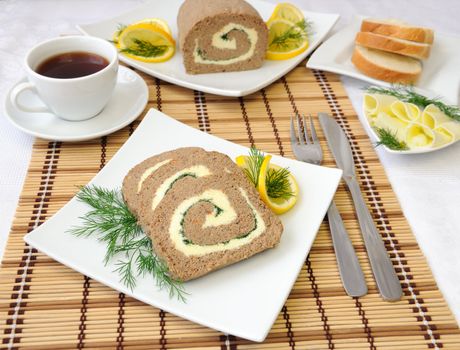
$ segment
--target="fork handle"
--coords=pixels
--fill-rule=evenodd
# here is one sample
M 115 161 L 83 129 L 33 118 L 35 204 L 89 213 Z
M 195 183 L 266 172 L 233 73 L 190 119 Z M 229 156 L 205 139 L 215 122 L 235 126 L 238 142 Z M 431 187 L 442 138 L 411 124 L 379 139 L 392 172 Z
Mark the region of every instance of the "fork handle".
M 387 253 L 385 246 L 362 196 L 359 185 L 354 177 L 345 177 L 345 180 L 351 193 L 354 203 L 359 223 L 370 263 L 379 291 L 383 299 L 389 301 L 396 301 L 401 299 L 402 295 L 402 289 L 392 263 Z
M 359 297 L 367 294 L 367 287 L 363 273 L 352 244 L 350 240 L 341 217 L 337 208 L 333 200 L 328 210 L 328 220 L 336 257 L 339 271 L 344 289 L 349 296 L 355 297 Z

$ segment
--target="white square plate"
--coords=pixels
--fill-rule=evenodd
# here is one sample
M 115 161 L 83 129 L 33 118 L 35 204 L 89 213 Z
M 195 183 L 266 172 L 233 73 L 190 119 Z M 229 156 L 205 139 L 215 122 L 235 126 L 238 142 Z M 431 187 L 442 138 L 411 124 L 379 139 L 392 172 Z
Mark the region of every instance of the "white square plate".
M 427 60 L 423 61 L 423 69 L 419 80 L 415 85 L 423 94 L 427 94 L 441 96 L 448 102 L 452 104 L 457 104 L 459 99 L 460 75 L 460 70 L 458 66 L 460 59 L 460 38 L 441 34 L 436 31 L 434 41 L 430 56 Z M 351 61 L 356 33 L 359 32 L 362 19 L 366 17 L 356 16 L 346 28 L 343 28 L 321 45 L 313 54 L 307 63 L 307 68 L 318 69 L 348 76 L 368 82 L 375 85 L 386 86 L 388 87 L 392 85 L 386 82 L 368 77 L 355 68 Z
M 339 14 L 327 14 L 303 11 L 305 18 L 311 22 L 313 34 L 310 39 L 310 46 L 305 52 L 291 59 L 280 61 L 272 61 L 266 60 L 261 68 L 254 70 L 236 72 L 190 75 L 185 72 L 182 55 L 178 48 L 175 55 L 168 61 L 161 63 L 146 63 L 130 59 L 120 54 L 120 60 L 146 73 L 174 84 L 214 94 L 226 96 L 243 96 L 258 91 L 284 75 L 297 65 L 317 47 L 338 20 Z M 182 0 L 168 0 L 167 3 L 160 1 L 152 1 L 120 16 L 96 23 L 77 26 L 79 30 L 85 34 L 110 40 L 120 24 L 129 24 L 150 17 L 155 17 L 163 19 L 169 24 L 174 38 L 178 37 L 176 18 Z M 257 0 L 246 0 L 256 8 L 264 20 L 268 20 L 276 5 Z
M 287 298 L 308 253 L 321 223 L 338 185 L 341 175 L 341 170 L 311 165 L 274 155 L 273 162 L 282 166 L 287 166 L 297 179 L 301 192 L 296 206 L 281 217 L 285 229 L 280 243 L 277 247 L 183 285 L 189 294 L 186 303 L 169 298 L 167 291 L 157 289 L 151 277 L 141 278 L 133 291 L 120 283 L 118 273 L 114 272 L 116 260 L 104 267 L 105 245 L 93 237 L 80 239 L 67 232 L 71 227 L 80 224 L 79 217 L 90 209 L 74 198 L 41 226 L 24 237 L 26 242 L 59 262 L 104 284 L 144 302 L 200 324 L 253 341 L 263 341 Z M 155 110 L 151 109 L 134 133 L 90 183 L 108 188 L 120 188 L 123 179 L 130 168 L 150 156 L 179 147 L 196 146 L 225 153 L 233 159 L 239 154 L 247 154 L 248 149 L 189 127 Z

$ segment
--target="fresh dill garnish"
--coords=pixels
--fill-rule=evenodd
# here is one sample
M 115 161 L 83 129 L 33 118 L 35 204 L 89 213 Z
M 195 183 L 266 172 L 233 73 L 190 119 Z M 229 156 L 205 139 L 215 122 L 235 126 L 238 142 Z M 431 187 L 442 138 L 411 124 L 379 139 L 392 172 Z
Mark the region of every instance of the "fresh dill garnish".
M 121 49 L 120 52 L 134 55 L 142 57 L 155 57 L 163 55 L 168 49 L 168 45 L 154 45 L 148 41 L 142 40 L 135 38 L 133 41 L 135 45 L 127 48 Z
M 396 136 L 396 133 L 391 132 L 391 130 L 384 128 L 375 128 L 375 130 L 380 140 L 376 143 L 376 147 L 383 145 L 387 147 L 392 150 L 398 151 L 402 151 L 407 150 L 409 149 L 406 143 L 403 141 L 398 140 Z
M 290 173 L 288 169 L 284 168 L 277 169 L 269 168 L 265 179 L 268 197 L 277 198 L 288 199 L 294 195 L 291 189 L 289 179 Z M 262 152 L 251 146 L 244 171 L 248 178 L 254 185 L 257 188 L 259 184 L 259 177 L 261 169 L 265 156 Z
M 277 46 L 280 47 L 285 47 L 297 42 L 311 35 L 311 23 L 304 19 L 298 22 L 291 26 L 288 30 L 283 33 L 279 35 L 274 37 L 269 44 L 269 47 Z
M 279 169 L 269 169 L 267 173 L 266 180 L 267 193 L 269 197 L 273 198 L 277 198 L 288 199 L 295 195 L 294 194 L 291 189 L 289 178 L 290 174 L 289 170 L 286 168 Z
M 142 229 L 122 198 L 120 191 L 107 189 L 92 185 L 82 187 L 76 196 L 78 200 L 90 206 L 93 209 L 81 216 L 82 224 L 69 230 L 71 234 L 84 237 L 95 236 L 102 242 L 106 244 L 106 252 L 103 263 L 107 264 L 114 258 L 118 258 L 115 271 L 119 273 L 121 282 L 133 291 L 136 284 L 136 280 L 139 276 L 152 275 L 158 288 L 168 290 L 171 298 L 175 296 L 184 302 L 186 293 L 181 282 L 172 278 L 165 263 L 153 254 L 151 239 L 144 234 Z
M 432 104 L 439 108 L 444 114 L 453 119 L 460 122 L 460 107 L 452 105 L 448 105 L 442 102 L 439 97 L 431 99 L 419 94 L 414 91 L 412 87 L 402 86 L 397 85 L 390 88 L 378 87 L 373 86 L 366 89 L 367 93 L 383 94 L 393 96 L 404 102 L 412 103 L 421 107 L 424 108 L 429 105 Z
M 264 158 L 264 154 L 254 147 L 251 147 L 249 152 L 249 156 L 247 160 L 247 167 L 243 169 L 249 179 L 254 185 L 256 188 L 258 185 L 259 175 Z
M 312 23 L 309 21 L 305 19 L 302 20 L 296 23 L 296 27 L 297 26 L 304 32 L 309 36 L 312 34 Z
M 127 27 L 127 25 L 119 23 L 117 29 L 117 30 L 114 35 L 114 40 L 112 42 L 116 44 L 118 43 L 118 39 L 121 34 Z

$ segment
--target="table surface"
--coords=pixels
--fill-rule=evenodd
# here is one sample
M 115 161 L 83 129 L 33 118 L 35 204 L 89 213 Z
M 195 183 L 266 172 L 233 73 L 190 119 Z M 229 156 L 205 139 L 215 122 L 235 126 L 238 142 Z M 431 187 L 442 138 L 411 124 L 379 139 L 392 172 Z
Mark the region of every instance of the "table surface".
M 460 318 L 460 234 L 460 142 L 442 151 L 419 155 L 401 156 L 388 154 L 382 149 L 376 150 L 410 225 L 427 259 L 442 292 L 459 322 Z M 75 24 L 91 23 L 120 14 L 147 1 L 139 0 L 33 0 L 0 0 L 0 96 L 3 101 L 11 86 L 23 76 L 22 60 L 29 48 L 41 41 L 65 33 L 76 33 Z M 434 0 L 379 1 L 355 0 L 331 0 L 319 2 L 314 0 L 289 0 L 308 11 L 340 13 L 341 17 L 333 32 L 345 26 L 356 13 L 381 18 L 399 18 L 412 23 L 434 28 L 436 32 L 449 34 L 460 35 L 460 22 L 451 14 L 460 12 L 460 2 L 453 0 L 438 1 Z M 0 256 L 2 255 L 29 163 L 34 138 L 12 127 L 0 112 L 0 191 L 2 198 L 0 202 Z M 362 119 L 361 106 L 364 83 L 347 77 L 342 77 L 345 87 L 356 110 Z

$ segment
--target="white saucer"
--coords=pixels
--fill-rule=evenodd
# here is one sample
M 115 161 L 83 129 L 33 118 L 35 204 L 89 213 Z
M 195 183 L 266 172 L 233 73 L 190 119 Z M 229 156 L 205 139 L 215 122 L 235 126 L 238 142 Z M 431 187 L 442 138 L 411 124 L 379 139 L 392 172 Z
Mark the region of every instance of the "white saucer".
M 10 101 L 10 97 L 11 89 L 7 95 L 4 105 L 4 109 L 5 115 L 12 124 L 24 132 L 44 139 L 62 141 L 82 141 L 92 139 L 112 133 L 126 126 L 138 117 L 144 109 L 148 101 L 148 88 L 144 80 L 135 72 L 125 67 L 121 66 L 119 67 L 117 84 L 112 97 L 109 101 L 107 105 L 100 114 L 88 120 L 72 122 L 61 119 L 51 113 L 29 113 L 21 111 L 12 105 Z M 20 99 L 23 104 L 29 106 L 43 105 L 37 95 L 28 91 L 21 93 Z M 26 81 L 25 77 L 16 84 Z

